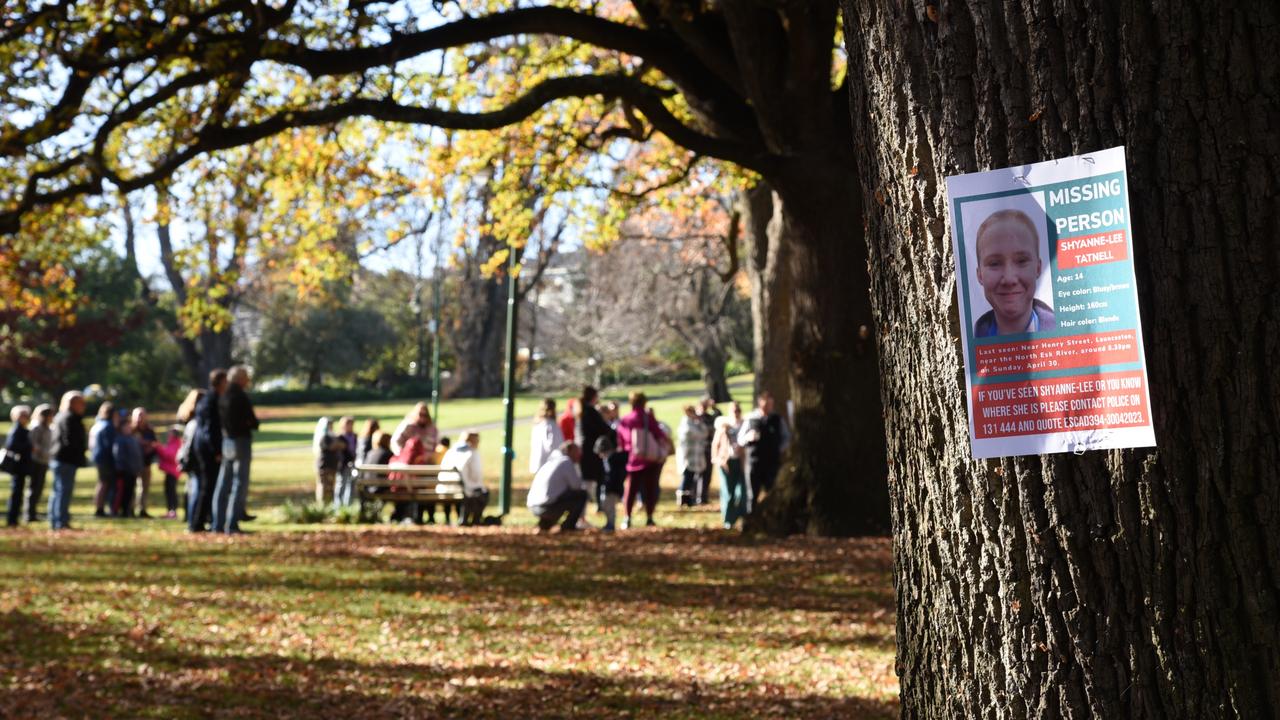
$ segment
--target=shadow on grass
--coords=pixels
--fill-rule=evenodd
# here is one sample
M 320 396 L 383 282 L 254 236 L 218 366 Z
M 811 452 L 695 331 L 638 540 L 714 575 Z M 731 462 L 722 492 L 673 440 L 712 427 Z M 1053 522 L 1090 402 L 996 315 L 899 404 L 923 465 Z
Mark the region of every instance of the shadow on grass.
M 145 632 L 117 635 L 98 630 L 64 626 L 18 610 L 0 614 L 0 669 L 9 680 L 0 690 L 0 708 L 16 717 L 145 717 L 190 718 L 221 717 L 272 718 L 318 717 L 409 718 L 461 717 L 470 718 L 569 718 L 606 717 L 655 718 L 894 718 L 898 712 L 896 703 L 861 698 L 787 692 L 781 688 L 742 682 L 677 682 L 652 679 L 639 667 L 594 673 L 546 670 L 522 664 L 500 666 L 471 664 L 359 663 L 330 657 L 312 658 L 241 654 L 207 655 L 190 652 Z
M 855 619 L 892 613 L 891 560 L 885 539 L 758 541 L 718 530 L 667 529 L 605 535 L 541 536 L 517 529 L 381 528 L 365 530 L 293 533 L 281 544 L 282 534 L 270 532 L 229 540 L 219 536 L 190 538 L 170 549 L 148 550 L 148 573 L 170 572 L 187 585 L 215 590 L 250 591 L 265 587 L 306 592 L 331 590 L 339 573 L 361 572 L 361 590 L 396 594 L 481 595 L 496 600 L 520 600 L 535 596 L 557 601 L 693 608 L 742 607 L 780 611 L 834 612 Z M 80 556 L 98 556 L 76 568 L 41 572 L 42 582 L 114 582 L 137 555 L 128 545 L 99 545 L 86 538 L 72 550 Z M 265 572 L 245 569 L 251 566 L 278 568 L 269 578 Z M 0 555 L 19 555 L 22 549 L 9 546 Z M 192 553 L 203 555 L 193 564 Z

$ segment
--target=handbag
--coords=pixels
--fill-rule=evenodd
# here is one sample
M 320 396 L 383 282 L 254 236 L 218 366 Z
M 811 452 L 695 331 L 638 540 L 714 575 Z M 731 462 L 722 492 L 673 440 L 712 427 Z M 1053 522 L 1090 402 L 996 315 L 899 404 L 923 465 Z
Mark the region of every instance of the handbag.
M 661 444 L 649 430 L 647 423 L 643 426 L 631 430 L 631 457 L 646 463 L 656 463 L 665 460 L 667 454 Z
M 0 472 L 11 474 L 17 474 L 21 468 L 21 464 L 23 459 L 21 455 L 11 450 L 5 449 L 0 449 Z

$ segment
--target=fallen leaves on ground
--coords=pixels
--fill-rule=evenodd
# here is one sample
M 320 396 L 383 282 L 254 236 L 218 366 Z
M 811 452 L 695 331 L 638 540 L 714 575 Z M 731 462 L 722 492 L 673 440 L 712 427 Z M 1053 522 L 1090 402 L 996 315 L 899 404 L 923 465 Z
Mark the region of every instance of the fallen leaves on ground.
M 890 548 L 888 540 L 754 540 L 716 530 L 654 529 L 609 535 L 537 536 L 524 529 L 394 528 L 263 533 L 236 539 L 131 531 L 124 526 L 57 538 L 33 531 L 0 536 L 0 708 L 19 717 L 340 717 L 659 717 L 896 718 Z

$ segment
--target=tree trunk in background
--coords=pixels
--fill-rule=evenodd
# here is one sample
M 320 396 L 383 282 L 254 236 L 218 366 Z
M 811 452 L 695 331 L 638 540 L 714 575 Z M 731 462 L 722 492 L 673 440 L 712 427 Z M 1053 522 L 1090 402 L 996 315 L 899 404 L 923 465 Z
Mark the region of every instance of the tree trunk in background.
M 753 360 L 754 382 L 752 397 L 745 400 L 744 409 L 762 389 L 769 389 L 783 408 L 790 397 L 790 336 L 792 288 L 790 258 L 787 242 L 781 236 L 781 221 L 774 223 L 774 193 L 765 181 L 761 181 L 739 197 L 747 256 L 745 265 L 750 283 L 753 332 Z
M 456 361 L 453 376 L 446 386 L 446 397 L 493 397 L 501 395 L 503 383 L 503 355 L 506 300 L 506 275 L 487 277 L 478 274 L 461 280 L 459 312 L 459 322 L 451 334 Z
M 703 368 L 702 377 L 705 394 L 717 403 L 729 402 L 732 398 L 728 388 L 725 370 L 728 358 L 727 353 L 721 342 L 708 342 L 700 345 L 697 349 L 697 355 Z
M 1280 74 L 1271 52 L 1280 22 L 1280 7 L 1273 3 L 1162 2 L 941 4 L 843 0 L 854 112 L 887 410 L 898 605 L 899 672 L 905 718 L 1272 718 L 1280 704 L 1280 489 L 1280 316 L 1277 312 L 1280 222 Z M 1134 249 L 1148 358 L 1152 409 L 1160 448 L 971 461 L 944 176 L 1127 146 Z
M 194 338 L 186 336 L 179 325 L 171 333 L 181 352 L 191 380 L 195 387 L 206 387 L 210 371 L 219 368 L 226 369 L 231 365 L 233 336 L 231 326 L 218 331 L 204 329 Z M 159 242 L 162 266 L 179 308 L 187 301 L 187 284 L 176 264 L 172 242 L 170 226 L 166 223 L 157 224 L 157 235 Z M 229 307 L 233 300 L 227 295 L 217 300 Z
M 794 283 L 789 363 L 795 439 L 773 492 L 769 493 L 748 521 L 748 527 L 776 534 L 804 533 L 827 536 L 883 534 L 890 530 L 884 430 L 877 355 L 874 340 L 860 337 L 858 329 L 872 324 L 857 178 L 847 166 L 820 158 L 799 158 L 774 179 L 777 235 L 787 238 Z M 779 404 L 777 410 L 785 415 L 787 406 Z

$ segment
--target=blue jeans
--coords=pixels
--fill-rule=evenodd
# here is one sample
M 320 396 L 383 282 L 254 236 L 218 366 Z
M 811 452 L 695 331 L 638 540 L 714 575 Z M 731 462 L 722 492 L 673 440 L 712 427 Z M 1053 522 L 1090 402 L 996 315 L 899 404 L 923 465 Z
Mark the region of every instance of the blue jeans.
M 726 528 L 730 528 L 740 518 L 745 516 L 749 509 L 747 484 L 743 472 L 741 459 L 730 459 L 726 467 L 720 468 L 721 483 L 720 498 L 722 519 Z
M 212 523 L 212 531 L 230 533 L 239 532 L 239 521 L 245 505 L 251 461 L 251 437 L 224 439 L 222 448 L 223 458 L 213 496 Z
M 64 463 L 55 460 L 50 464 L 54 480 L 53 491 L 49 498 L 48 512 L 51 528 L 55 530 L 68 528 L 70 520 L 69 508 L 74 490 L 75 478 L 78 467 L 72 464 Z
M 356 476 L 354 467 L 350 465 L 344 465 L 338 469 L 336 477 L 336 485 L 334 497 L 334 508 L 353 504 L 355 497 L 355 490 Z

